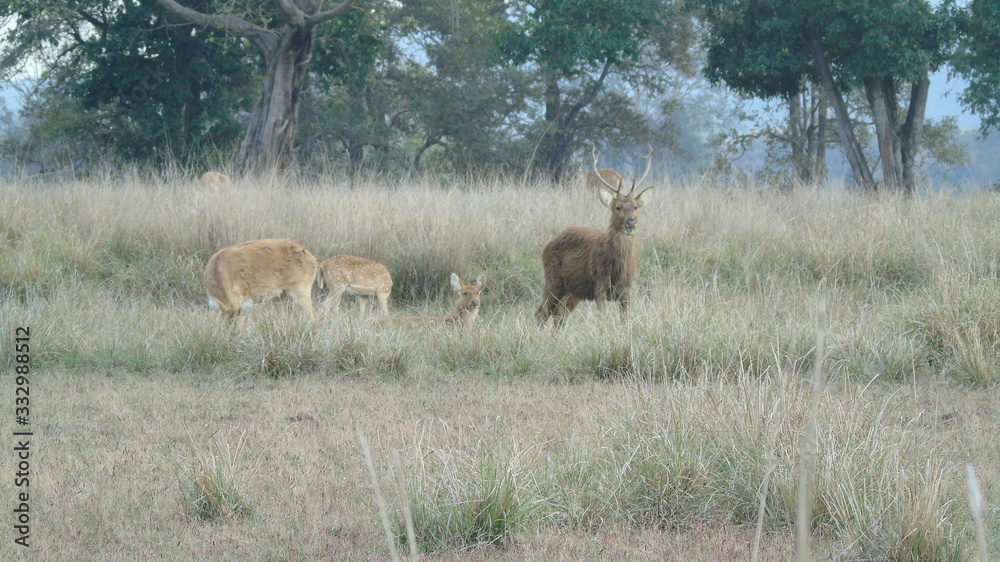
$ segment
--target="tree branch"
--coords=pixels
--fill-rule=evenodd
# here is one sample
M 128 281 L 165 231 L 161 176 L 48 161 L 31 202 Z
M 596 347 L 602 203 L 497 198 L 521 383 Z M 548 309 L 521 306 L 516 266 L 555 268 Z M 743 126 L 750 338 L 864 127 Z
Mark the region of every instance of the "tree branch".
M 81 18 L 88 22 L 96 28 L 101 30 L 102 32 L 107 30 L 107 21 L 101 20 L 82 9 L 79 9 L 75 11 Z
M 305 26 L 305 13 L 301 10 L 290 0 L 274 0 L 275 5 L 279 8 L 288 23 L 297 28 L 301 28 Z
M 352 6 L 355 0 L 345 0 L 333 8 L 329 10 L 319 12 L 306 18 L 305 25 L 308 27 L 312 27 L 329 20 L 340 15 Z
M 612 61 L 607 60 L 600 76 L 591 88 L 571 109 L 566 116 L 565 123 L 572 122 L 576 115 L 580 111 L 594 100 L 601 89 L 606 78 L 612 66 Z
M 241 18 L 228 14 L 205 14 L 178 4 L 175 0 L 156 0 L 162 7 L 175 16 L 184 21 L 204 28 L 213 27 L 222 31 L 247 38 L 266 53 L 276 45 L 278 40 L 275 32 L 255 25 Z

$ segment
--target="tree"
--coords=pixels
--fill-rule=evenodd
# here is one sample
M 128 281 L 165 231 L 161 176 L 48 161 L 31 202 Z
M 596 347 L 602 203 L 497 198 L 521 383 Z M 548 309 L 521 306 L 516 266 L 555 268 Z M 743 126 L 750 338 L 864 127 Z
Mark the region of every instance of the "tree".
M 579 132 L 587 110 L 603 90 L 609 76 L 614 72 L 633 82 L 655 88 L 657 79 L 663 76 L 663 69 L 658 65 L 641 68 L 645 63 L 685 63 L 693 35 L 690 19 L 682 10 L 681 3 L 670 0 L 530 0 L 517 5 L 521 9 L 510 16 L 510 20 L 498 33 L 497 39 L 507 61 L 515 65 L 530 64 L 536 69 L 543 91 L 544 116 L 538 151 L 539 166 L 554 180 L 559 182 L 565 173 L 571 157 L 580 140 Z
M 0 13 L 17 21 L 5 31 L 0 70 L 10 80 L 30 60 L 42 70 L 37 78 L 21 84 L 33 84 L 22 113 L 32 125 L 26 149 L 37 154 L 51 154 L 58 145 L 66 150 L 57 156 L 72 160 L 107 155 L 132 161 L 163 163 L 176 160 L 189 165 L 212 147 L 226 146 L 239 136 L 240 128 L 235 113 L 252 93 L 250 85 L 254 70 L 243 46 L 214 31 L 193 36 L 188 29 L 182 29 L 151 0 L 93 0 L 67 3 L 37 0 L 6 4 Z
M 766 146 L 768 156 L 762 171 L 769 179 L 778 179 L 783 185 L 814 185 L 822 182 L 827 175 L 826 158 L 826 146 L 830 142 L 828 126 L 828 106 L 820 88 L 813 84 L 805 84 L 800 93 L 778 101 L 785 109 L 783 114 L 769 104 L 761 111 L 752 116 L 756 128 L 750 132 L 732 133 L 726 136 L 725 140 L 730 152 L 743 152 L 750 148 L 753 143 L 762 139 Z
M 372 3 L 368 12 L 356 10 L 348 12 L 323 29 L 316 39 L 302 110 L 307 117 L 299 128 L 298 155 L 303 162 L 334 152 L 347 152 L 350 173 L 356 173 L 363 164 L 366 146 L 386 150 L 396 136 L 394 114 L 398 113 L 398 80 L 390 78 L 398 64 L 399 53 L 389 31 L 395 10 L 389 3 Z M 329 143 L 340 144 L 335 149 Z
M 266 23 L 258 25 L 231 13 L 208 14 L 180 5 L 174 0 L 155 0 L 181 20 L 203 28 L 215 28 L 247 39 L 263 53 L 266 68 L 261 93 L 252 110 L 246 132 L 234 162 L 236 172 L 253 172 L 275 167 L 283 167 L 290 163 L 297 124 L 302 91 L 312 52 L 314 36 L 318 26 L 339 16 L 351 7 L 355 0 L 345 0 L 325 10 L 323 0 L 273 0 L 274 13 L 262 17 Z
M 788 98 L 800 92 L 804 77 L 820 85 L 834 112 L 838 135 L 859 187 L 872 190 L 878 187 L 858 139 L 844 97 L 852 89 L 863 89 L 874 121 L 884 185 L 890 189 L 915 190 L 917 158 L 921 146 L 930 73 L 944 62 L 954 40 L 954 22 L 947 3 L 934 7 L 924 0 L 844 0 L 835 3 L 813 0 L 789 4 L 782 0 L 699 0 L 702 15 L 709 28 L 707 76 L 715 82 L 722 81 L 742 93 L 765 98 Z
M 973 0 L 965 11 L 959 14 L 960 27 L 963 37 L 954 65 L 955 71 L 970 83 L 961 97 L 963 104 L 982 119 L 982 127 L 984 131 L 1000 127 L 1000 57 L 996 54 L 1000 53 L 1000 0 Z
M 512 146 L 519 146 L 521 123 L 519 118 L 526 111 L 530 86 L 525 70 L 502 66 L 491 32 L 505 21 L 505 2 L 501 0 L 478 0 L 463 2 L 442 2 L 438 0 L 414 0 L 405 4 L 400 13 L 400 33 L 416 46 L 400 73 L 400 87 L 409 111 L 408 116 L 419 141 L 413 156 L 413 167 L 420 167 L 424 153 L 433 147 L 442 147 L 448 164 L 458 170 L 481 169 L 487 166 L 508 166 L 521 158 L 507 158 Z

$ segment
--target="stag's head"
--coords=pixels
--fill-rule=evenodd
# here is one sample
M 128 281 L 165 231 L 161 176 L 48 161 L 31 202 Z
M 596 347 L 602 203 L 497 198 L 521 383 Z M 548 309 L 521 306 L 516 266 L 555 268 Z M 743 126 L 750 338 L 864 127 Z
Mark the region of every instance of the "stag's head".
M 598 190 L 598 194 L 602 203 L 612 211 L 610 228 L 629 236 L 634 234 L 637 222 L 638 209 L 651 200 L 654 192 L 652 187 L 644 188 L 635 194 L 636 187 L 641 187 L 650 172 L 653 150 L 651 147 L 649 153 L 644 158 L 646 162 L 646 167 L 644 172 L 638 180 L 633 180 L 631 188 L 627 193 L 623 193 L 621 181 L 617 186 L 605 181 L 597 171 L 597 156 L 592 151 L 595 175 L 603 185 Z

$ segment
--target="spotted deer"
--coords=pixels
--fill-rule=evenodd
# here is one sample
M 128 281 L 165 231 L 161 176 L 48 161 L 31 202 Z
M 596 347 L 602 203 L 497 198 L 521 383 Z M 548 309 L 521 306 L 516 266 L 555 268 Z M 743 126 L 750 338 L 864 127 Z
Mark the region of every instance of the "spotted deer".
M 388 269 L 382 264 L 366 259 L 349 255 L 339 255 L 326 260 L 319 265 L 320 276 L 318 281 L 321 289 L 325 283 L 329 288 L 329 296 L 322 307 L 325 311 L 331 310 L 335 313 L 339 313 L 340 303 L 344 292 L 358 297 L 359 307 L 363 315 L 367 314 L 368 297 L 378 298 L 382 315 L 388 315 L 388 300 L 392 290 L 393 282 Z
M 604 302 L 609 299 L 619 301 L 623 316 L 627 311 L 636 274 L 635 230 L 637 225 L 638 209 L 651 201 L 654 192 L 652 187 L 648 187 L 635 194 L 635 189 L 643 184 L 651 169 L 653 149 L 645 156 L 646 169 L 638 181 L 633 181 L 628 194 L 622 191 L 623 183 L 613 184 L 606 181 L 596 168 L 597 156 L 593 155 L 594 176 L 602 183 L 598 189 L 599 200 L 611 211 L 609 228 L 605 231 L 583 226 L 568 227 L 553 237 L 543 248 L 542 257 L 544 276 L 543 301 L 536 313 L 536 320 L 543 326 L 551 316 L 557 328 L 562 326 L 567 315 L 583 300 L 595 300 L 599 309 L 603 309 Z

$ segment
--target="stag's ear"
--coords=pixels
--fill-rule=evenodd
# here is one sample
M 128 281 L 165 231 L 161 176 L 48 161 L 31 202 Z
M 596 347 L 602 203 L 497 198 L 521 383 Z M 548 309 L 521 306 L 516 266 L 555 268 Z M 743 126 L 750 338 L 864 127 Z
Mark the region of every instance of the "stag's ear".
M 598 190 L 598 194 L 601 201 L 607 208 L 612 208 L 616 195 L 605 187 L 601 186 Z
M 485 286 L 486 281 L 485 274 L 481 274 L 476 278 L 476 283 L 477 289 L 481 291 Z
M 451 273 L 451 286 L 454 291 L 461 293 L 462 291 L 462 285 L 460 279 L 456 273 Z
M 639 194 L 636 198 L 636 204 L 637 208 L 642 206 L 651 202 L 654 197 L 654 188 L 650 187 L 645 190 Z

